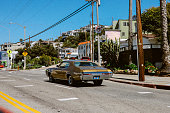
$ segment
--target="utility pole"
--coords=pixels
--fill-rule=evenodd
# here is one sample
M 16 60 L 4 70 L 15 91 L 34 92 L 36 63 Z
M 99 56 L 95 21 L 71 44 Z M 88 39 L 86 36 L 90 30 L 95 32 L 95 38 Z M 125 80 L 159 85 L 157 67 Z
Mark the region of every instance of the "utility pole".
M 129 65 L 132 64 L 132 55 L 133 45 L 133 41 L 132 37 L 133 39 L 132 32 L 132 0 L 129 0 L 129 37 L 128 42 L 129 56 Z
M 17 23 L 12 23 L 11 21 L 9 24 L 16 24 L 16 25 L 19 25 L 20 27 L 24 28 L 24 45 L 25 45 L 25 48 L 26 48 L 26 39 L 25 39 L 25 36 L 26 36 L 26 26 L 23 26 Z M 24 70 L 26 69 L 26 56 L 24 56 Z M 26 49 L 25 49 L 26 50 Z
M 94 2 L 92 0 L 92 62 L 94 62 L 94 35 L 93 22 L 93 10 Z
M 86 57 L 87 55 L 87 48 L 88 50 L 87 45 L 87 34 L 85 30 L 85 34 L 86 46 Z
M 91 20 L 90 22 L 90 57 L 92 61 L 92 31 Z
M 139 54 L 138 52 L 139 59 L 138 57 L 139 61 L 138 60 L 139 63 L 139 81 L 145 81 L 144 72 L 144 57 L 143 46 L 142 31 L 141 16 L 141 0 L 136 0 L 136 7 L 137 21 L 137 38 L 138 50 Z
M 30 35 L 29 37 L 29 49 L 30 47 Z
M 100 39 L 99 34 L 97 35 L 98 39 L 98 64 L 101 65 L 100 58 Z M 100 4 L 99 5 L 100 1 L 101 0 L 97 0 L 96 2 L 96 6 L 97 16 L 97 27 L 99 27 L 99 20 L 98 7 Z
M 26 42 L 25 37 L 26 33 L 25 35 L 26 31 L 26 27 L 24 25 L 24 44 L 26 48 Z M 26 56 L 24 56 L 24 71 L 26 68 Z

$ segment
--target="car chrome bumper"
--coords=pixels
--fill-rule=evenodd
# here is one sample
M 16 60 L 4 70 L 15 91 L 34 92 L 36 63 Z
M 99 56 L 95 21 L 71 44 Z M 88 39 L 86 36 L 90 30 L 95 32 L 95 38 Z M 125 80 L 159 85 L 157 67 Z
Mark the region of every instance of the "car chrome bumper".
M 112 77 L 112 74 L 108 74 L 110 75 L 83 75 L 79 78 L 82 80 L 86 80 L 84 81 L 88 80 L 86 81 L 90 80 L 88 81 L 95 80 L 99 80 L 108 79 Z

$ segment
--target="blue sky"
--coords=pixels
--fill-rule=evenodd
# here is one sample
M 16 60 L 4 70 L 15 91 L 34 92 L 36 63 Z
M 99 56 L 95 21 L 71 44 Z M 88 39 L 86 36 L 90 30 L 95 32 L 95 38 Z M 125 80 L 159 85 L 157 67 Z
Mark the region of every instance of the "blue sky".
M 36 34 L 55 23 L 66 16 L 74 11 L 79 8 L 87 2 L 84 0 L 0 0 L 0 44 L 2 44 L 9 41 L 9 33 L 8 29 L 10 29 L 10 42 L 14 43 L 19 41 L 20 38 L 24 38 L 24 29 L 21 27 L 15 24 L 9 24 L 10 22 L 17 23 L 23 26 L 26 26 L 26 38 L 29 38 L 28 37 Z M 42 34 L 35 37 L 30 40 L 35 41 L 41 39 L 46 40 L 51 38 L 56 39 L 60 34 L 60 33 L 72 30 L 78 29 L 89 24 L 91 19 L 91 7 L 89 7 L 84 10 L 66 21 L 47 31 Z M 111 25 L 112 18 L 112 16 L 114 20 L 123 19 L 128 19 L 128 4 L 129 6 L 128 0 L 101 0 L 101 5 L 99 8 L 99 23 L 102 25 Z M 141 5 L 142 11 L 149 8 L 159 6 L 159 0 L 141 0 Z M 135 0 L 133 0 L 133 15 L 137 14 L 136 13 L 136 4 Z M 96 23 L 96 13 L 94 13 L 94 23 Z M 94 7 L 94 11 L 96 12 L 96 7 Z M 170 2 L 170 0 L 166 1 Z M 6 29 L 4 28 L 4 27 L 8 28 Z

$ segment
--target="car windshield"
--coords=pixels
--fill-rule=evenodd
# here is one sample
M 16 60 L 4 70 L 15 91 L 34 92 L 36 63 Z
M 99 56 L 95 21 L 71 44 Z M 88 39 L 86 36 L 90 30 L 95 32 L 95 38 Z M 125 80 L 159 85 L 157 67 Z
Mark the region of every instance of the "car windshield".
M 74 64 L 76 67 L 81 66 L 98 66 L 98 65 L 92 62 L 75 62 Z

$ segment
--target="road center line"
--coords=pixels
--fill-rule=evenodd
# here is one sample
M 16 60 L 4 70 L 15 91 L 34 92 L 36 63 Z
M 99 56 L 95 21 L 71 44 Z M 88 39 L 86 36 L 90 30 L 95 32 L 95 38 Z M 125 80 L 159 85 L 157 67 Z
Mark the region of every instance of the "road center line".
M 30 112 L 22 108 L 23 107 L 31 111 L 35 113 L 42 113 L 30 107 L 15 99 L 0 91 L 0 97 L 2 98 L 6 101 L 11 104 L 25 113 L 30 113 Z M 22 107 L 18 106 L 21 105 Z M 17 105 L 18 103 L 19 105 Z M 2 97 L 2 95 L 3 95 L 3 96 Z M 6 99 L 6 97 L 7 97 L 7 98 Z M 9 99 L 10 99 L 10 100 L 9 101 Z M 15 103 L 14 104 L 14 102 L 15 102 Z M 17 103 L 17 104 L 16 105 L 16 103 Z
M 25 109 L 24 109 L 10 100 L 6 98 L 0 94 L 0 97 L 6 101 L 14 106 L 25 113 L 31 113 Z
M 68 89 L 72 89 L 72 88 L 61 85 L 55 85 L 55 86 Z
M 20 86 L 13 86 L 16 87 L 30 87 L 34 85 L 22 85 Z
M 140 94 L 149 94 L 154 92 L 137 92 Z
M 79 98 L 74 97 L 72 98 L 70 98 L 58 99 L 60 101 L 64 101 L 73 100 L 77 100 Z

